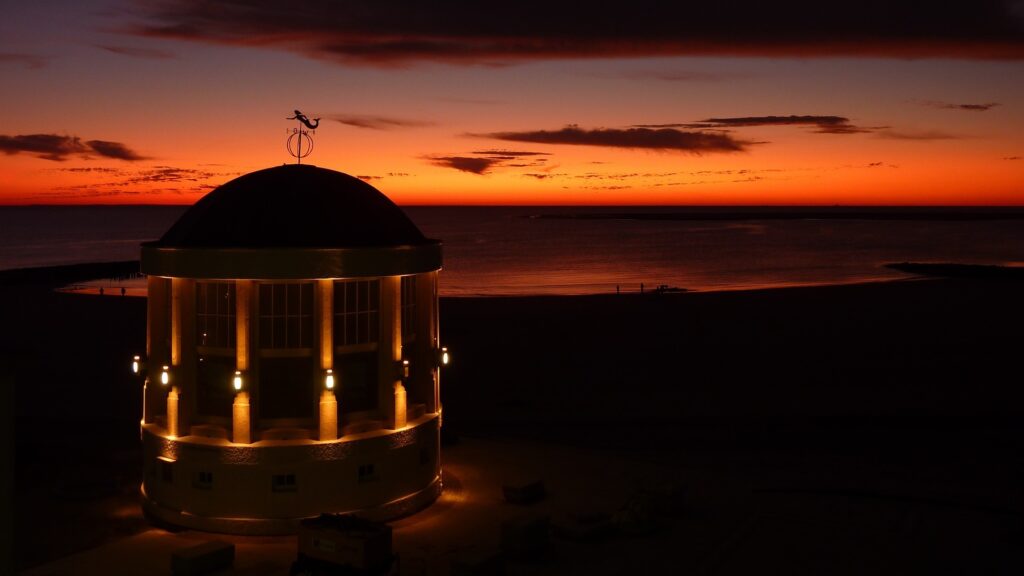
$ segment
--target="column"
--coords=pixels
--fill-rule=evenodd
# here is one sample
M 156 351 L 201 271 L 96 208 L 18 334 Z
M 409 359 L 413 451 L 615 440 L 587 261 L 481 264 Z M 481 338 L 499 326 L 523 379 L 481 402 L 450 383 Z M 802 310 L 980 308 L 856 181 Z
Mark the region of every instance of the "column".
M 319 322 L 320 344 L 320 368 L 325 371 L 333 368 L 333 297 L 334 281 L 330 279 L 322 279 L 317 282 L 320 300 L 320 315 Z
M 319 408 L 319 440 L 324 441 L 336 440 L 338 437 L 338 403 L 333 391 L 324 389 L 320 397 Z
M 317 286 L 319 298 L 319 323 L 320 365 L 322 376 L 319 380 L 319 385 L 325 386 L 321 394 L 319 402 L 318 421 L 319 437 L 320 441 L 328 441 L 337 439 L 339 426 L 339 408 L 337 399 L 334 391 L 326 388 L 326 374 L 333 368 L 333 299 L 334 281 L 330 279 L 320 279 Z M 332 374 L 332 379 L 337 378 Z
M 251 443 L 251 430 L 250 407 L 249 397 L 246 392 L 242 391 L 235 394 L 232 410 L 232 441 L 235 443 L 247 444 Z
M 239 280 L 235 282 L 236 310 L 236 369 L 244 373 L 248 371 L 250 366 L 251 331 L 250 327 L 251 323 L 250 317 L 253 282 L 249 280 Z
M 399 388 L 405 393 L 400 378 L 401 347 L 400 276 L 389 276 L 380 278 L 379 316 L 380 320 L 379 341 L 379 406 L 386 426 L 393 429 L 396 427 L 396 412 L 395 397 Z M 404 420 L 404 413 L 400 419 Z
M 151 276 L 147 278 L 147 345 L 146 350 L 147 376 L 144 391 L 144 415 L 145 423 L 153 423 L 156 415 L 163 411 L 164 390 L 159 381 L 160 367 L 165 364 L 169 364 L 169 349 L 168 344 L 170 339 L 168 309 L 170 293 L 170 281 L 166 278 Z
M 251 385 L 253 379 L 250 374 L 251 326 L 251 302 L 253 287 L 253 282 L 249 280 L 239 280 L 235 282 L 236 316 L 236 370 L 242 373 L 243 381 L 247 385 Z M 246 444 L 251 443 L 251 407 L 248 393 L 243 390 L 236 392 L 232 408 L 232 442 Z
M 167 421 L 167 432 L 169 436 L 173 438 L 179 436 L 180 429 L 179 410 L 179 390 L 177 386 L 172 386 L 167 396 L 167 411 L 166 415 Z
M 178 407 L 178 435 L 188 435 L 195 410 L 196 395 L 195 360 L 195 284 L 192 279 L 172 278 L 171 352 L 172 377 L 175 382 L 177 391 L 180 396 L 177 401 Z
M 423 401 L 427 413 L 437 412 L 437 361 L 436 352 L 438 347 L 437 328 L 436 286 L 437 272 L 428 272 L 417 276 L 415 285 L 416 319 L 416 340 L 415 347 L 416 351 L 415 364 L 412 368 L 415 373 L 413 397 L 415 401 Z

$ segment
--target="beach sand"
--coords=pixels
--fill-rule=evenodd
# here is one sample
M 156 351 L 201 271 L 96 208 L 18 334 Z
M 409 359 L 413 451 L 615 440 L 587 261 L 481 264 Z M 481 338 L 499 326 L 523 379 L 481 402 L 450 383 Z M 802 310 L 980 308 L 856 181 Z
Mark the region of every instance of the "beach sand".
M 528 466 L 557 489 L 544 505 L 555 517 L 568 507 L 621 508 L 643 484 L 659 478 L 685 489 L 685 506 L 655 537 L 623 540 L 594 549 L 556 542 L 561 555 L 549 562 L 510 568 L 511 573 L 630 573 L 630 566 L 671 566 L 673 572 L 748 573 L 980 572 L 1021 568 L 1022 524 L 1022 391 L 1019 366 L 1024 283 L 998 280 L 930 279 L 854 285 L 736 292 L 564 297 L 441 299 L 441 334 L 454 359 L 442 378 L 446 449 L 454 486 L 472 484 L 477 491 L 498 494 L 502 466 Z M 109 268 L 82 266 L 0 278 L 0 376 L 5 389 L 16 391 L 8 416 L 14 441 L 15 484 L 12 494 L 17 569 L 43 565 L 73 553 L 106 548 L 151 528 L 138 512 L 140 386 L 127 371 L 131 355 L 145 351 L 145 299 L 56 293 L 53 287 L 108 275 Z M 474 527 L 507 512 L 496 500 L 478 508 L 456 499 L 396 524 L 396 545 L 409 558 L 420 558 L 423 573 L 447 573 L 438 551 L 459 548 L 445 539 L 445 518 L 476 518 Z

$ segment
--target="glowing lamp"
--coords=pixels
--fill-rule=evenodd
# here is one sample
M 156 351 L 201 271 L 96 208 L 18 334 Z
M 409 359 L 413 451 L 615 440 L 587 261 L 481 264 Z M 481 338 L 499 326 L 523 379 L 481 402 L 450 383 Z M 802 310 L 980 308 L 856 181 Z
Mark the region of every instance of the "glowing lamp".
M 440 361 L 443 366 L 447 366 L 450 361 L 450 356 L 447 347 L 441 347 Z
M 235 371 L 233 379 L 233 385 L 235 390 L 238 391 L 242 390 L 243 382 L 242 375 L 240 371 Z
M 160 379 L 162 385 L 166 385 L 170 382 L 169 366 L 164 365 L 161 372 Z
M 410 371 L 410 362 L 406 359 L 402 359 L 398 364 L 399 377 L 404 379 L 409 377 Z
M 333 370 L 327 368 L 324 382 L 326 390 L 332 390 L 335 385 L 335 378 L 333 374 Z
M 139 355 L 135 355 L 132 362 L 131 367 L 132 373 L 136 375 L 140 374 L 141 366 L 141 360 Z

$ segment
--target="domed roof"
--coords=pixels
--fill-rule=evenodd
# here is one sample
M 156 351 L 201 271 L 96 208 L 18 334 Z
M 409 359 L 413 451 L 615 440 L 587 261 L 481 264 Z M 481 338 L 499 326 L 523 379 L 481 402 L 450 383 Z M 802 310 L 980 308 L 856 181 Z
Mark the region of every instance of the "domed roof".
M 416 246 L 435 242 L 427 239 L 401 209 L 375 188 L 363 181 L 343 173 L 309 165 L 283 165 L 246 174 L 220 186 L 205 196 L 185 212 L 154 246 L 181 248 L 352 248 Z

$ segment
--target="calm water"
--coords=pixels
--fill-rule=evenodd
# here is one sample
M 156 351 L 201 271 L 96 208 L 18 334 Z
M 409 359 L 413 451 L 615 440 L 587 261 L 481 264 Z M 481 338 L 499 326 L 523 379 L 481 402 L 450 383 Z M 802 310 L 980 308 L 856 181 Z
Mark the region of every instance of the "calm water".
M 907 261 L 1019 264 L 1024 262 L 1024 220 L 974 220 L 782 219 L 674 220 L 658 219 L 681 208 L 410 207 L 405 210 L 427 236 L 443 240 L 445 268 L 441 287 L 444 295 L 575 294 L 637 291 L 643 282 L 648 289 L 660 284 L 703 290 L 842 283 L 902 277 L 900 273 L 881 268 L 883 263 Z M 0 269 L 88 262 L 137 259 L 139 243 L 159 237 L 185 209 L 181 207 L 0 207 Z M 599 218 L 563 218 L 582 214 Z

